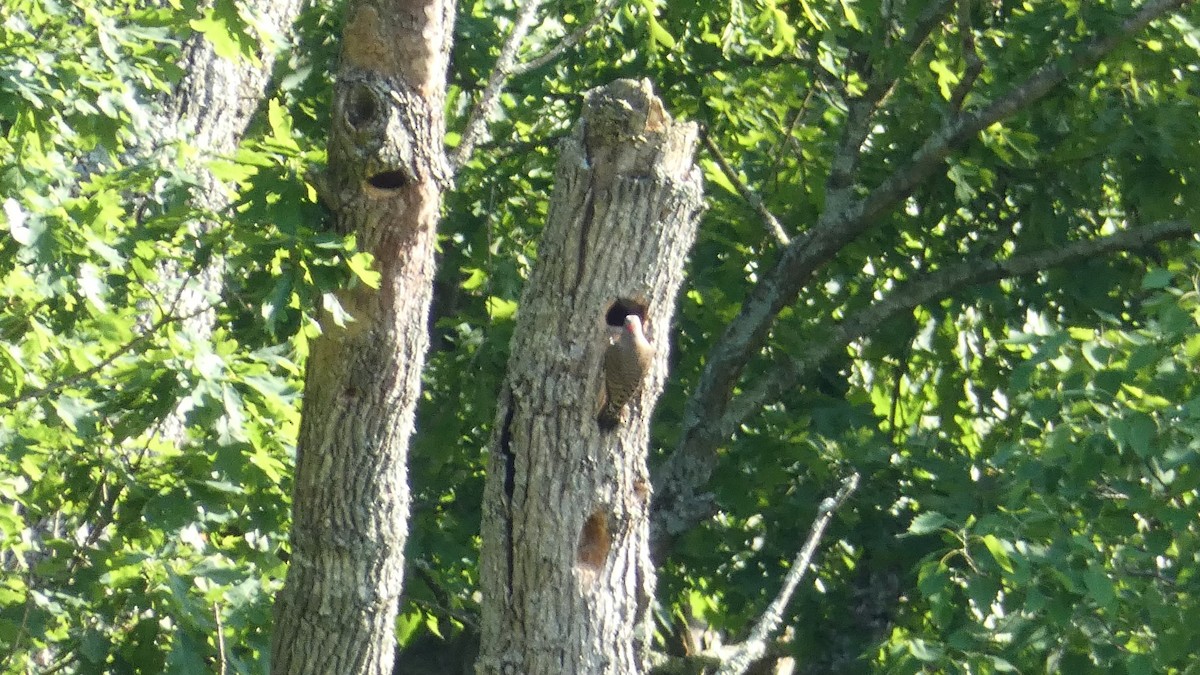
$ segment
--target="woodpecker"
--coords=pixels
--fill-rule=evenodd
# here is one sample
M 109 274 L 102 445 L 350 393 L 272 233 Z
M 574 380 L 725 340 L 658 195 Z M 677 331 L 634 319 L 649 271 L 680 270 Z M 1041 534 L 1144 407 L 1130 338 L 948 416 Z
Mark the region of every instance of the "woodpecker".
M 604 359 L 604 403 L 596 421 L 602 430 L 611 430 L 620 423 L 623 409 L 640 388 L 653 360 L 654 348 L 647 340 L 643 331 L 641 319 L 636 315 L 626 315 L 624 324 L 605 352 Z

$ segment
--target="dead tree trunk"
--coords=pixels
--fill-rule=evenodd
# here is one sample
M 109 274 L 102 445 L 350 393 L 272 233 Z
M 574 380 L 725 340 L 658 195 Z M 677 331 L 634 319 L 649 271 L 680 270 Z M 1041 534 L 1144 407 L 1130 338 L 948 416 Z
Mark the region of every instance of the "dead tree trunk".
M 355 234 L 360 249 L 373 253 L 381 279 L 378 290 L 361 285 L 340 292 L 339 300 L 355 321 L 338 327 L 329 315 L 322 318 L 323 335 L 312 341 L 298 446 L 291 557 L 286 584 L 277 598 L 271 672 L 349 675 L 391 672 L 394 649 L 394 624 L 401 588 L 409 512 L 407 453 L 428 339 L 427 322 L 434 268 L 434 239 L 442 189 L 448 173 L 442 147 L 444 88 L 454 6 L 447 0 L 396 1 L 355 3 L 349 8 L 334 98 L 328 172 L 319 182 L 321 196 L 334 212 L 338 231 Z
M 629 675 L 645 671 L 649 637 L 647 613 L 655 582 L 648 549 L 649 480 L 646 463 L 650 414 L 666 380 L 669 330 L 687 252 L 692 245 L 701 204 L 701 178 L 692 161 L 697 127 L 671 121 L 646 82 L 623 80 L 590 93 L 575 132 L 562 144 L 554 192 L 538 261 L 521 302 L 506 380 L 500 398 L 485 495 L 481 576 L 483 593 L 482 640 L 477 674 L 569 675 L 573 673 Z M 631 313 L 642 319 L 654 351 L 653 362 L 615 431 L 602 431 L 597 424 L 604 357 L 612 335 Z

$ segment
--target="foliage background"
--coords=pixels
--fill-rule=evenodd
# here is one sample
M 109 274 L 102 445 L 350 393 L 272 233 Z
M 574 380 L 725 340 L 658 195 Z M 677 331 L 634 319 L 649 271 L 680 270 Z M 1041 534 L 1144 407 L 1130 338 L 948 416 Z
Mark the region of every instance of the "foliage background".
M 7 235 L 0 244 L 0 661 L 7 672 L 198 672 L 218 663 L 219 633 L 230 672 L 263 672 L 273 594 L 285 570 L 293 446 L 312 310 L 370 264 L 326 232 L 304 172 L 322 161 L 331 69 L 336 60 L 341 3 L 317 2 L 299 20 L 271 97 L 236 156 L 214 156 L 185 142 L 162 142 L 162 98 L 180 78 L 180 43 L 199 32 L 230 58 L 244 58 L 261 34 L 250 11 L 229 0 L 205 10 L 109 0 L 83 5 L 23 0 L 0 7 L 0 198 Z M 663 649 L 678 650 L 679 625 L 695 617 L 733 641 L 769 600 L 822 500 L 851 469 L 863 473 L 863 486 L 834 522 L 815 581 L 793 603 L 787 645 L 804 672 L 1196 672 L 1200 625 L 1198 566 L 1200 256 L 1189 241 L 1075 264 L 1004 282 L 955 289 L 859 339 L 742 426 L 720 453 L 717 517 L 678 540 L 660 567 L 658 620 Z M 472 621 L 484 450 L 515 310 L 549 200 L 555 141 L 570 128 L 585 90 L 619 77 L 650 77 L 674 114 L 695 121 L 794 236 L 819 216 L 847 107 L 873 69 L 901 73 L 855 176 L 866 189 L 896 169 L 953 110 L 1003 97 L 1033 69 L 1112 29 L 1138 2 L 962 2 L 966 15 L 950 11 L 909 62 L 895 48 L 929 3 L 852 0 L 685 2 L 628 1 L 563 58 L 510 81 L 494 121 L 446 200 L 433 318 L 434 337 L 412 456 L 414 510 L 406 604 L 397 632 L 404 645 L 455 635 Z M 919 275 L 983 255 L 1003 259 L 1166 218 L 1198 221 L 1200 16 L 1189 6 L 1071 78 L 1039 103 L 980 133 L 894 211 L 832 258 L 781 317 L 744 378 L 747 383 L 827 339 L 829 327 Z M 677 442 L 684 404 L 714 343 L 752 284 L 778 259 L 779 246 L 710 154 L 703 158 L 711 206 L 694 250 L 672 350 L 673 378 L 655 416 L 655 450 L 663 457 Z M 506 2 L 461 3 L 450 82 L 451 145 L 493 63 L 515 7 Z M 179 329 L 178 300 L 198 267 L 221 259 L 225 291 L 208 299 L 217 333 L 201 341 Z M 523 55 L 538 55 L 591 16 L 595 3 L 549 2 Z M 208 214 L 188 204 L 197 163 L 217 171 L 235 193 L 234 208 Z M 184 435 L 170 438 L 161 425 L 173 410 L 185 413 Z

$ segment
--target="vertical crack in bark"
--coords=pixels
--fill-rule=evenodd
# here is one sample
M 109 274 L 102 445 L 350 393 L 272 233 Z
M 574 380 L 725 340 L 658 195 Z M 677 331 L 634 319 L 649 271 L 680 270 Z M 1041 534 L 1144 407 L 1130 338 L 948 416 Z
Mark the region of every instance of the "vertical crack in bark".
M 576 264 L 576 278 L 574 287 L 577 294 L 581 288 L 583 281 L 589 235 L 595 212 L 596 191 L 594 184 L 587 192 L 582 222 L 580 226 L 579 243 Z
M 500 458 L 504 465 L 504 508 L 507 568 L 507 596 L 511 597 L 513 589 L 513 575 L 514 557 L 513 542 L 514 536 L 513 513 L 512 509 L 515 486 L 515 459 L 511 450 L 511 428 L 514 417 L 514 410 L 511 391 L 505 397 L 509 406 L 501 429 L 499 442 Z

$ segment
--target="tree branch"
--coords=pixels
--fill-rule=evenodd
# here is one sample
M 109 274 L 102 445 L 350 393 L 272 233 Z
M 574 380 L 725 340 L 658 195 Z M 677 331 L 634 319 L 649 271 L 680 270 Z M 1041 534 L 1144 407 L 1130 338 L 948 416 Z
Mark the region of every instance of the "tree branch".
M 758 195 L 741 179 L 713 141 L 707 129 L 703 129 L 701 135 L 702 142 L 727 179 L 731 182 L 746 202 L 757 211 L 764 223 L 769 234 L 780 244 L 784 246 L 790 244 L 790 239 L 777 219 L 766 206 Z
M 842 481 L 840 488 L 835 495 L 822 501 L 816 518 L 812 524 L 807 538 L 794 560 L 778 594 L 753 627 L 745 640 L 732 648 L 732 653 L 724 659 L 716 675 L 742 675 L 752 663 L 765 655 L 769 638 L 778 628 L 783 618 L 784 612 L 800 582 L 810 567 L 817 547 L 836 510 L 842 506 L 859 485 L 859 473 L 853 473 Z
M 778 312 L 793 301 L 800 290 L 824 264 L 905 198 L 916 186 L 933 174 L 952 150 L 989 125 L 1006 118 L 1044 97 L 1076 70 L 1105 56 L 1126 38 L 1145 27 L 1151 21 L 1189 0 L 1149 0 L 1112 34 L 1096 38 L 1073 55 L 1041 66 L 1024 82 L 979 110 L 952 116 L 901 166 L 864 198 L 854 198 L 850 188 L 828 192 L 826 207 L 817 224 L 786 247 L 777 265 L 760 280 L 743 303 L 742 310 L 710 351 L 703 373 L 685 409 L 681 436 L 675 451 L 657 473 L 656 525 L 663 526 L 673 510 L 683 514 L 684 503 L 697 499 L 696 494 L 707 481 L 716 463 L 716 449 L 728 436 L 726 425 L 714 425 L 713 420 L 725 420 L 729 399 L 747 362 L 762 346 Z
M 860 477 L 858 472 L 844 478 L 836 494 L 822 501 L 807 537 L 785 577 L 779 592 L 751 629 L 744 641 L 733 645 L 718 646 L 680 657 L 655 654 L 652 672 L 656 675 L 673 675 L 677 673 L 715 672 L 719 675 L 741 675 L 755 662 L 767 655 L 770 646 L 769 639 L 782 622 L 784 613 L 796 589 L 812 564 L 812 559 L 827 527 L 832 520 L 834 514 L 857 488 Z
M 218 603 L 214 602 L 212 606 L 215 623 L 217 649 L 218 653 L 218 675 L 226 675 L 227 670 L 226 657 L 226 652 L 220 606 Z
M 409 601 L 422 605 L 431 613 L 437 613 L 456 620 L 474 631 L 478 631 L 478 617 L 469 614 L 452 608 L 453 602 L 451 595 L 436 578 L 428 561 L 422 557 L 411 561 L 411 567 L 415 574 L 425 585 L 434 597 L 434 603 L 424 602 L 409 597 Z
M 911 192 L 914 187 L 929 177 L 954 148 L 987 127 L 1012 115 L 1042 98 L 1082 67 L 1097 62 L 1114 49 L 1125 39 L 1146 27 L 1151 21 L 1192 0 L 1148 0 L 1137 13 L 1123 21 L 1116 32 L 1096 39 L 1074 54 L 1051 62 L 1038 69 L 1023 83 L 973 113 L 958 114 L 951 118 L 918 149 L 907 164 L 900 167 L 864 200 L 831 221 L 832 228 L 848 225 L 853 231 L 846 239 L 846 243 Z
M 162 317 L 143 332 L 126 343 L 92 367 L 39 387 L 0 401 L 0 410 L 11 409 L 23 401 L 46 396 L 95 375 L 148 339 L 160 329 L 173 322 L 181 321 L 198 316 L 213 309 L 213 305 L 204 305 L 203 307 L 180 316 L 169 314 Z
M 853 174 L 876 111 L 892 92 L 901 71 L 887 72 L 880 70 L 870 80 L 863 95 L 851 101 L 841 139 L 829 173 L 827 195 L 835 202 L 847 196 Z M 740 179 L 705 129 L 701 138 L 709 152 L 727 178 L 767 225 L 767 232 L 784 247 L 791 243 L 791 239 L 781 224 L 752 189 Z M 910 62 L 954 0 L 938 0 L 923 12 L 914 28 L 900 45 L 900 50 L 906 54 L 904 63 Z M 799 119 L 799 113 L 792 119 L 793 126 Z
M 487 118 L 494 106 L 506 81 L 510 77 L 516 58 L 518 50 L 533 25 L 536 12 L 544 0 L 525 0 L 520 7 L 512 28 L 504 43 L 492 72 L 480 98 L 469 114 L 460 143 L 452 159 L 452 167 L 456 170 L 464 164 L 470 156 L 479 136 L 483 131 Z
M 1118 252 L 1142 249 L 1159 242 L 1195 236 L 1199 228 L 1187 221 L 1163 221 L 1103 237 L 1081 241 L 1004 260 L 975 260 L 920 276 L 900 284 L 884 299 L 853 313 L 824 336 L 810 341 L 810 347 L 803 356 L 778 365 L 752 387 L 732 400 L 721 416 L 697 425 L 696 432 L 698 438 L 728 438 L 753 415 L 817 370 L 820 364 L 855 340 L 869 334 L 885 323 L 924 304 L 947 296 L 968 286 L 1026 275 L 1052 268 Z M 675 501 L 672 509 L 654 513 L 654 538 L 672 537 L 691 528 L 710 510 L 711 495 L 703 494 Z M 676 486 L 656 483 L 656 489 L 665 488 L 675 494 L 686 495 Z
M 966 67 L 962 78 L 954 90 L 950 99 L 950 108 L 956 112 L 961 110 L 964 100 L 983 70 L 983 63 L 978 52 L 971 21 L 971 7 L 973 0 L 958 0 L 957 23 Z
M 954 0 L 936 0 L 921 14 L 912 30 L 898 46 L 903 58 L 895 60 L 899 65 L 886 71 L 882 69 L 874 71 L 869 77 L 866 89 L 862 96 L 850 101 L 847 118 L 839 144 L 834 156 L 827 182 L 827 192 L 834 195 L 834 201 L 839 203 L 853 183 L 852 176 L 858 165 L 862 147 L 869 135 L 874 114 L 890 95 L 903 71 L 902 67 L 910 63 L 935 27 L 941 20 Z
M 459 146 L 455 149 L 452 164 L 455 171 L 468 161 L 486 125 L 486 119 L 493 109 L 506 81 L 547 64 L 575 45 L 618 4 L 621 0 L 607 0 L 597 8 L 592 18 L 577 30 L 566 37 L 554 47 L 527 62 L 518 64 L 515 59 L 520 46 L 533 26 L 534 17 L 543 0 L 526 0 L 520 8 L 512 29 L 507 37 L 481 97 L 469 114 Z
M 597 7 L 591 19 L 573 33 L 567 36 L 555 46 L 541 55 L 521 64 L 514 66 L 511 72 L 511 76 L 518 76 L 541 67 L 553 61 L 580 42 L 592 28 L 599 24 L 622 0 L 606 0 L 603 4 Z

